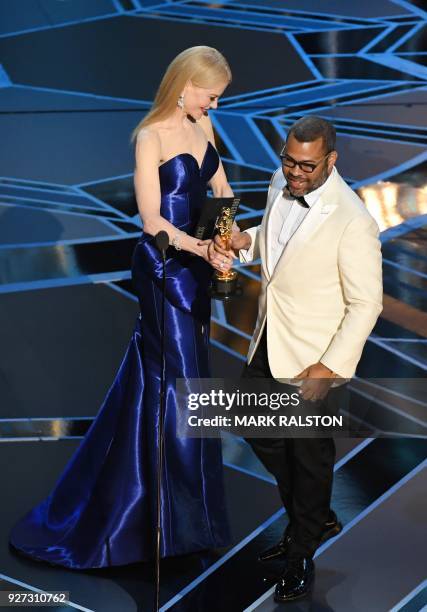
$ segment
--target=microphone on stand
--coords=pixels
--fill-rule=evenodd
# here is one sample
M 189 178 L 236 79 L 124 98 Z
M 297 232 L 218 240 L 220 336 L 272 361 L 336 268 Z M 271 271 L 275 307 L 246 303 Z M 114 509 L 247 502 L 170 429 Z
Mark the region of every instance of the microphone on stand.
M 157 247 L 161 252 L 164 259 L 165 259 L 165 252 L 166 250 L 169 246 L 169 236 L 167 232 L 165 231 L 161 231 L 156 234 L 156 235 L 154 239 Z
M 165 303 L 166 281 L 166 271 L 165 267 L 166 257 L 166 250 L 169 245 L 169 237 L 167 231 L 159 231 L 154 238 L 157 247 L 162 255 L 162 299 L 161 303 L 160 336 L 161 356 L 160 363 L 161 367 L 160 386 L 159 419 L 157 446 L 157 494 L 156 517 L 156 543 L 155 566 L 156 575 L 155 586 L 155 611 L 158 612 L 160 604 L 160 557 L 161 535 L 161 490 L 164 452 L 164 425 L 165 403 Z

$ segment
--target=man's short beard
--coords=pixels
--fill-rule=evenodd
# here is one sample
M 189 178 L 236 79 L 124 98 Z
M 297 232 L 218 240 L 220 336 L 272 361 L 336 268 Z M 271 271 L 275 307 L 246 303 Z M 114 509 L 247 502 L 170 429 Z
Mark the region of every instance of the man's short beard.
M 314 191 L 320 187 L 325 183 L 329 176 L 328 172 L 328 168 L 329 167 L 325 166 L 322 173 L 318 178 L 312 185 L 310 189 L 310 192 L 306 192 L 309 193 L 313 191 Z

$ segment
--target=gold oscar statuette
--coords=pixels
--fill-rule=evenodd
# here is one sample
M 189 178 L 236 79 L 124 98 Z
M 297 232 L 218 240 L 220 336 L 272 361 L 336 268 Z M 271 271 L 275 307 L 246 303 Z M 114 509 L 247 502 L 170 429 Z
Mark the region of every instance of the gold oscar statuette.
M 232 297 L 236 297 L 242 293 L 241 289 L 238 285 L 238 274 L 232 270 L 222 272 L 220 271 L 215 271 L 212 283 L 211 298 L 226 300 Z M 230 207 L 222 207 L 215 226 L 218 233 L 222 240 L 224 247 L 227 251 L 231 249 L 230 245 L 231 241 L 233 221 L 233 216 Z

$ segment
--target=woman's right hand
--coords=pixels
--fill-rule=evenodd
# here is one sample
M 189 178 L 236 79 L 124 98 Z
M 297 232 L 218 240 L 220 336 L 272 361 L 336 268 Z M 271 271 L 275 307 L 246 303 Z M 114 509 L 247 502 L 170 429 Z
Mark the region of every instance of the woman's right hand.
M 209 258 L 209 248 L 212 242 L 213 241 L 209 239 L 207 240 L 202 240 L 197 242 L 196 249 L 195 253 L 206 261 L 210 263 Z
M 201 248 L 201 256 L 215 269 L 221 272 L 225 272 L 229 270 L 232 266 L 234 257 L 232 251 L 225 251 L 224 255 L 218 256 L 218 252 L 213 258 L 212 254 L 216 252 L 213 250 L 214 240 L 206 240 L 204 241 L 199 241 L 199 248 Z

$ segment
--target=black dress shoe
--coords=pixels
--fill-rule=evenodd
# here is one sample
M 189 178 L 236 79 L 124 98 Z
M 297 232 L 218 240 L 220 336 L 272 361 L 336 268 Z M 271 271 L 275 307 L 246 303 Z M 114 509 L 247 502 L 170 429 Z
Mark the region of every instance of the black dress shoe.
M 281 559 L 286 556 L 287 552 L 291 539 L 291 537 L 288 532 L 289 530 L 289 525 L 286 529 L 282 538 L 277 544 L 265 550 L 258 555 L 258 560 L 262 562 L 271 561 Z
M 325 524 L 324 530 L 319 545 L 322 544 L 333 537 L 337 536 L 343 529 L 342 524 L 338 519 L 334 511 L 330 510 L 328 519 Z
M 286 557 L 287 552 L 291 538 L 289 533 L 290 525 L 288 525 L 281 540 L 277 544 L 272 547 L 267 549 L 259 554 L 258 560 L 262 562 L 278 560 Z M 339 534 L 342 530 L 342 524 L 338 520 L 334 511 L 330 510 L 329 517 L 325 524 L 323 533 L 319 544 L 323 543 L 329 539 Z
M 274 598 L 276 602 L 281 603 L 303 598 L 308 594 L 314 579 L 315 570 L 313 560 L 309 557 L 300 557 L 290 556 L 287 560 L 285 569 L 280 578 L 276 586 Z

